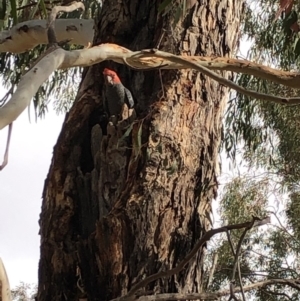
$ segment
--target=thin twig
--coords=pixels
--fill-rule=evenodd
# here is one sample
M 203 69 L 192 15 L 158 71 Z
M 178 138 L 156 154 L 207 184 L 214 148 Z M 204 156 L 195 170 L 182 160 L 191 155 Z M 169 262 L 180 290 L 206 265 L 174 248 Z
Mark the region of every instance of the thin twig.
M 25 9 L 29 7 L 35 6 L 40 3 L 38 2 L 32 2 L 32 3 L 16 8 L 17 12 L 19 10 Z M 58 3 L 62 2 L 60 1 L 52 1 L 54 2 L 48 1 L 44 1 L 45 4 L 53 4 L 51 5 Z
M 8 99 L 9 95 L 11 95 L 13 93 L 14 85 L 13 83 L 12 85 L 5 95 L 4 96 L 0 101 L 0 107 L 1 107 L 5 104 L 7 99 Z
M 245 296 L 244 290 L 243 288 L 242 279 L 240 267 L 240 263 L 238 259 L 237 263 L 238 275 L 241 291 L 243 301 L 246 301 Z
M 255 221 L 255 217 L 253 217 L 252 224 L 245 228 L 240 238 L 236 249 L 235 256 L 234 265 L 232 273 L 232 281 L 231 279 L 232 285 L 235 281 L 235 275 L 237 267 L 238 269 L 239 279 L 240 289 L 241 287 L 241 292 L 243 299 L 243 301 L 246 301 L 245 298 L 242 281 L 241 274 L 239 267 L 239 257 L 242 244 L 243 241 L 247 233 L 252 227 L 253 226 Z
M 163 28 L 159 39 L 155 47 L 157 49 L 161 48 L 160 47 L 160 45 L 164 37 L 167 30 Z
M 227 238 L 232 252 L 233 254 L 234 257 L 236 253 L 235 252 L 233 244 L 231 238 L 229 231 L 226 231 Z
M 217 265 L 218 259 L 218 252 L 215 252 L 213 256 L 213 262 L 211 267 L 209 276 L 207 286 L 206 288 L 208 289 L 210 286 L 212 282 L 215 271 Z
M 276 213 L 277 212 L 271 211 L 267 211 L 274 215 L 278 222 L 281 227 L 281 228 L 278 229 L 281 229 L 282 228 L 283 231 L 287 233 L 290 237 L 294 239 L 294 237 L 281 222 Z
M 272 295 L 279 296 L 283 296 L 287 298 L 289 300 L 294 300 L 287 295 L 288 294 L 283 293 L 273 292 L 268 290 L 262 289 L 262 291 L 266 294 L 270 295 L 271 297 Z

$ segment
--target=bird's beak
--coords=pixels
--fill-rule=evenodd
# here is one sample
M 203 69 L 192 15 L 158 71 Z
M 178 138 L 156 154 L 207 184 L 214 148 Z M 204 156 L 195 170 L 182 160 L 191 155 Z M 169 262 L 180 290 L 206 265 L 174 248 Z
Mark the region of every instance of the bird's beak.
M 113 80 L 112 76 L 107 75 L 106 78 L 107 83 L 111 85 L 113 85 Z

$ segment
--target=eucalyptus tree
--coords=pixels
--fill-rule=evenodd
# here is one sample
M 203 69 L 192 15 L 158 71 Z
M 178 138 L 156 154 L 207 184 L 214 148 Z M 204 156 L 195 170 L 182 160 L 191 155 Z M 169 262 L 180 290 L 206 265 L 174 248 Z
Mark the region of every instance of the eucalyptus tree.
M 20 70 L 19 77 L 11 74 L 7 65 L 3 75 L 17 82 L 24 68 L 28 68 L 16 91 L 12 88 L 12 99 L 0 111 L 0 129 L 9 124 L 22 112 L 11 112 L 12 103 L 26 107 L 30 97 L 21 104 L 17 95 L 32 95 L 28 82 L 35 88 L 42 79 L 37 77 L 43 65 L 45 76 L 53 71 L 49 63 L 53 59 L 54 70 L 74 66 L 85 66 L 75 100 L 66 118 L 56 146 L 44 190 L 40 222 L 41 250 L 39 277 L 38 300 L 57 300 L 74 299 L 109 300 L 123 296 L 123 300 L 164 298 L 169 299 L 215 299 L 227 295 L 236 300 L 235 292 L 241 291 L 242 299 L 252 287 L 242 285 L 240 264 L 240 245 L 249 230 L 269 221 L 262 216 L 234 225 L 211 230 L 211 201 L 217 197 L 219 168 L 219 153 L 222 137 L 222 122 L 230 87 L 246 95 L 287 105 L 299 103 L 299 97 L 270 95 L 269 90 L 256 92 L 235 84 L 230 71 L 246 73 L 247 79 L 253 75 L 292 87 L 298 87 L 298 74 L 286 71 L 279 71 L 250 62 L 233 59 L 244 23 L 244 32 L 250 34 L 249 28 L 255 28 L 249 17 L 250 7 L 243 1 L 215 1 L 125 0 L 121 1 L 104 1 L 94 10 L 89 6 L 95 3 L 85 3 L 96 23 L 94 39 L 82 50 L 71 52 L 70 39 L 51 39 L 50 28 L 59 24 L 50 19 L 48 25 L 44 24 L 42 36 L 48 33 L 48 50 L 30 68 L 28 62 L 13 61 L 6 57 L 2 60 Z M 211 237 L 225 231 L 234 256 L 230 288 L 212 293 L 206 290 L 204 266 L 206 243 Z M 111 121 L 103 105 L 103 68 L 114 69 L 132 93 L 135 100 L 135 110 L 126 110 L 117 123 Z M 258 137 L 253 135 L 253 127 L 249 127 L 253 140 L 239 134 L 247 127 L 243 124 L 236 126 L 236 116 L 228 115 L 229 127 L 234 128 L 223 138 L 228 154 L 234 154 L 235 146 L 240 137 L 251 147 Z M 24 13 L 31 4 L 14 4 L 11 0 L 11 10 L 2 9 L 13 16 L 3 20 L 16 23 L 20 6 L 25 19 L 30 18 Z M 62 73 L 57 73 L 44 88 L 44 96 L 55 90 L 54 83 L 61 84 Z M 36 18 L 45 17 L 48 6 L 61 3 L 38 2 L 32 5 L 39 8 Z M 56 36 L 63 32 L 77 33 L 86 26 L 81 22 L 57 31 Z M 231 232 L 236 229 L 244 229 L 236 249 L 232 245 Z M 31 33 L 29 24 L 22 24 L 13 34 Z M 273 279 L 258 282 L 254 288 L 274 285 Z M 14 37 L 11 30 L 1 45 L 6 47 Z M 246 125 L 251 125 L 251 114 L 256 108 L 246 112 Z M 237 101 L 247 104 L 250 100 L 238 95 Z M 275 25 L 285 19 L 275 15 L 273 19 Z M 290 285 L 280 279 L 275 279 L 279 284 Z M 221 76 L 211 70 L 223 70 Z M 235 277 L 239 277 L 239 286 L 235 286 Z M 239 84 L 247 82 L 241 78 Z M 288 12 L 290 7 L 281 10 Z

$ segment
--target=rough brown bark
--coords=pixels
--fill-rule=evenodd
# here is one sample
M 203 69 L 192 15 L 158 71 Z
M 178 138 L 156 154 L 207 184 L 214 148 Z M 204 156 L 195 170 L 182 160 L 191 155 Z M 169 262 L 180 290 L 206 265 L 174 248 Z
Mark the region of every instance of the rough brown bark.
M 48 177 L 45 184 L 41 217 L 41 256 L 39 270 L 38 300 L 73 300 L 83 297 L 93 300 L 108 300 L 125 294 L 135 282 L 159 270 L 172 268 L 180 262 L 197 241 L 210 226 L 211 200 L 216 196 L 217 188 L 218 154 L 221 136 L 222 118 L 228 94 L 228 89 L 192 70 L 162 71 L 163 94 L 158 71 L 142 72 L 135 71 L 109 62 L 85 70 L 76 101 L 66 119 L 55 149 Z M 95 42 L 113 42 L 133 50 L 154 47 L 159 40 L 163 28 L 168 31 L 160 46 L 162 50 L 189 55 L 231 56 L 236 46 L 243 4 L 243 0 L 197 0 L 174 30 L 171 16 L 158 16 L 159 1 L 149 0 L 105 1 Z M 105 126 L 101 120 L 102 69 L 107 66 L 116 70 L 126 86 L 131 89 L 137 102 L 135 112 L 125 112 L 129 117 L 115 127 L 111 125 Z M 201 292 L 203 287 L 203 249 L 180 274 L 168 279 L 162 279 L 145 288 L 156 292 Z M 121 139 L 128 127 L 133 122 L 132 130 L 129 136 Z

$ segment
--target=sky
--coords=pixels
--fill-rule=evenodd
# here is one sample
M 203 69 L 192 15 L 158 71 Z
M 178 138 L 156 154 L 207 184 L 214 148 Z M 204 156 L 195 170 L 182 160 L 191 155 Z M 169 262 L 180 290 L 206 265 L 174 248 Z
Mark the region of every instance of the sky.
M 41 208 L 41 199 L 44 183 L 51 161 L 53 148 L 56 143 L 62 124 L 64 118 L 64 114 L 58 115 L 51 109 L 44 119 L 38 119 L 36 123 L 33 117 L 31 117 L 31 124 L 28 117 L 28 110 L 25 110 L 19 118 L 14 122 L 9 155 L 9 160 L 8 164 L 0 173 L 0 256 L 4 263 L 12 289 L 22 281 L 28 283 L 37 283 L 37 276 L 39 253 L 39 245 L 40 239 L 38 234 L 39 228 L 38 221 Z M 7 128 L 0 131 L 0 162 L 2 163 L 7 137 Z M 31 116 L 35 115 L 32 111 Z

